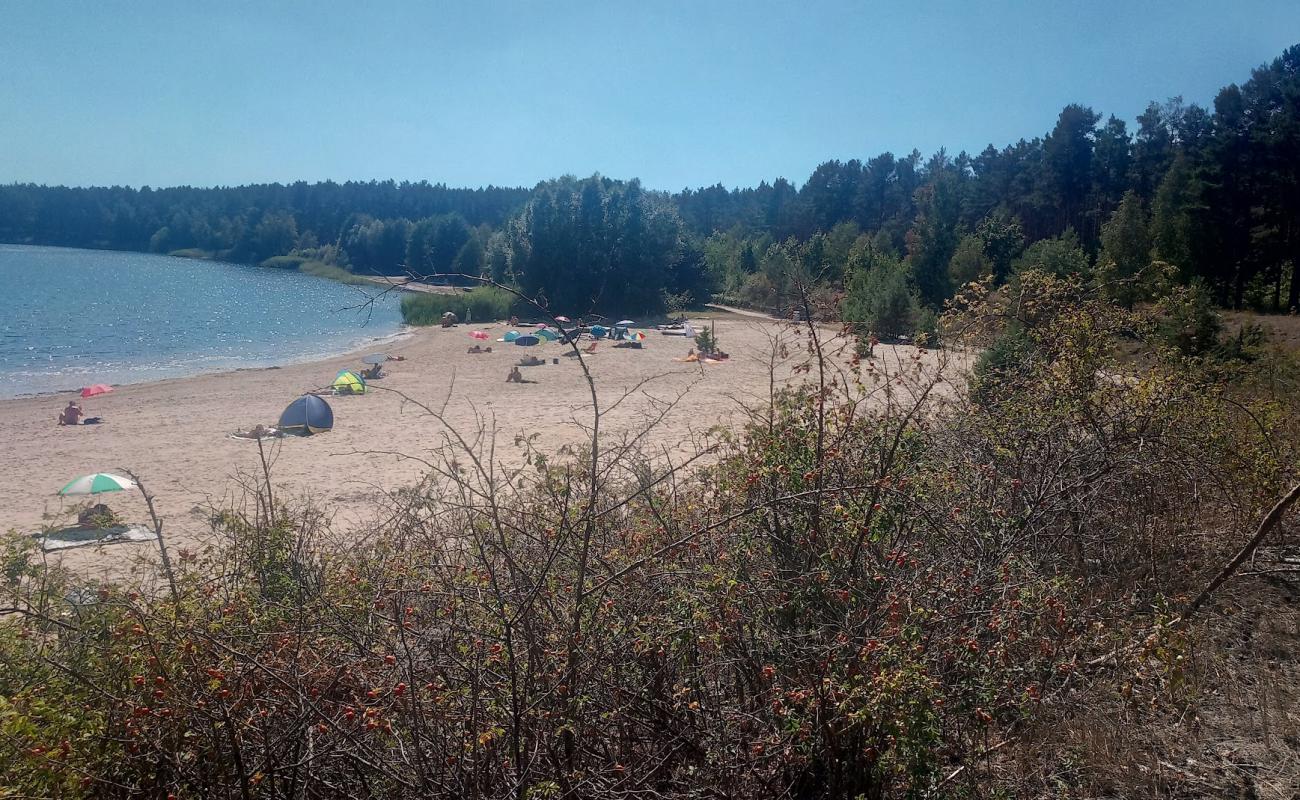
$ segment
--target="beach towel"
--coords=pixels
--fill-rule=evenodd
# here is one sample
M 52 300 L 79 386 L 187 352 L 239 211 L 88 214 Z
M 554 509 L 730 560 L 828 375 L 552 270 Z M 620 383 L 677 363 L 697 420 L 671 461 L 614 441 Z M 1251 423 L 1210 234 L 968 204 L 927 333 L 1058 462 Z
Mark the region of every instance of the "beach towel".
M 272 429 L 260 437 L 252 435 L 251 433 L 238 431 L 228 434 L 228 438 L 244 441 L 256 441 L 260 438 L 265 439 L 283 438 L 286 434 L 282 431 Z
M 75 526 L 47 533 L 33 534 L 44 552 L 91 546 L 124 543 L 157 541 L 157 535 L 152 529 L 141 525 L 120 525 L 102 528 Z

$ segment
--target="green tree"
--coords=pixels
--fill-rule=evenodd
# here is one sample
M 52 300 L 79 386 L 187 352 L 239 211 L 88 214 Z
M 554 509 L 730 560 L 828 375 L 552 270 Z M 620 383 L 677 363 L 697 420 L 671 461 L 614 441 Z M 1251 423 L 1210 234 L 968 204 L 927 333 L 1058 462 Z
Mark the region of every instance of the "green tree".
M 1038 241 L 1026 248 L 1022 256 L 1014 262 L 1014 271 L 1018 273 L 1030 270 L 1036 270 L 1063 277 L 1076 274 L 1086 276 L 1090 273 L 1090 265 L 1087 255 L 1081 247 L 1077 236 L 1072 229 L 1067 229 L 1061 236 Z
M 906 264 L 891 256 L 874 253 L 850 275 L 842 305 L 843 318 L 854 326 L 860 338 L 875 335 L 883 340 L 914 335 L 917 331 L 920 308 L 918 297 L 911 281 L 910 272 Z
M 1193 252 L 1194 219 L 1193 212 L 1198 192 L 1191 168 L 1184 155 L 1179 154 L 1173 161 L 1161 182 L 1154 198 L 1151 231 L 1152 253 L 1154 258 L 1176 266 L 1185 278 L 1190 278 L 1194 271 Z
M 1093 181 L 1093 149 L 1099 115 L 1090 108 L 1071 103 L 1063 109 L 1053 130 L 1044 142 L 1043 151 L 1044 177 L 1048 194 L 1057 210 L 1058 230 L 1071 225 L 1078 231 L 1084 220 L 1082 215 Z
M 976 226 L 975 234 L 982 243 L 983 253 L 991 263 L 995 278 L 1000 282 L 1005 280 L 1010 273 L 1013 262 L 1024 250 L 1025 236 L 1023 227 L 1019 219 L 1004 208 L 998 208 L 986 215 Z
M 540 185 L 511 227 L 514 269 L 523 290 L 532 295 L 544 294 L 551 307 L 572 315 L 600 309 L 619 314 L 661 311 L 666 286 L 673 290 L 674 269 L 682 262 L 685 233 L 680 214 L 664 195 L 643 191 L 638 181 L 623 182 L 595 176 L 581 181 L 568 177 Z
M 932 185 L 920 191 L 920 212 L 908 237 L 908 260 L 921 301 L 930 307 L 939 307 L 951 294 L 948 269 L 960 237 L 957 229 L 960 207 L 954 179 L 950 175 L 940 174 Z
M 249 260 L 256 262 L 273 256 L 287 254 L 293 250 L 298 240 L 298 230 L 294 216 L 290 212 L 281 211 L 264 214 L 254 229 L 250 245 Z
M 1146 215 L 1141 200 L 1133 191 L 1126 193 L 1120 205 L 1101 231 L 1102 250 L 1099 256 L 1097 275 L 1109 294 L 1124 305 L 1131 306 L 1135 301 L 1149 297 L 1152 277 L 1150 273 L 1152 244 Z
M 985 255 L 983 243 L 977 235 L 965 235 L 960 241 L 949 264 L 949 278 L 952 285 L 960 286 L 994 273 L 993 262 Z

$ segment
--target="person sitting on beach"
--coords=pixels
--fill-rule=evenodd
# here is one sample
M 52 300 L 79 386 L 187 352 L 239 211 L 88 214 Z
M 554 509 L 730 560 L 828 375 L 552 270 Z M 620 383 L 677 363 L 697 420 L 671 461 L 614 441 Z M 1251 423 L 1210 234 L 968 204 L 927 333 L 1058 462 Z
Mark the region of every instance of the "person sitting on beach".
M 694 348 L 691 348 L 686 356 L 683 360 L 689 363 L 694 363 L 699 361 L 699 356 L 696 352 Z
M 77 425 L 84 415 L 83 411 L 76 401 L 69 401 L 68 405 L 62 411 L 58 419 L 59 425 Z
M 382 377 L 382 369 L 381 364 L 374 364 L 368 369 L 362 371 L 361 376 L 364 379 L 368 380 L 377 379 Z
M 513 328 L 518 326 L 518 317 L 513 315 L 509 319 L 508 325 Z
M 524 383 L 525 382 L 518 366 L 512 366 L 506 378 L 506 382 Z
M 106 504 L 99 503 L 84 510 L 78 514 L 78 525 L 86 527 L 107 528 L 116 525 L 118 521 L 116 516 Z

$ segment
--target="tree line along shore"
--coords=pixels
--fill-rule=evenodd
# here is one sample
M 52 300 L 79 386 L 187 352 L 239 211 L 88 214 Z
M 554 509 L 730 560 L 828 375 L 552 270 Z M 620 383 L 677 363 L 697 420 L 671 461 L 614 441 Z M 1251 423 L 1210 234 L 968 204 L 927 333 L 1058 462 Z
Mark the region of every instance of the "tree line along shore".
M 977 152 L 892 155 L 821 163 L 800 187 L 781 177 L 751 188 L 708 187 L 668 193 L 601 176 L 548 180 L 530 189 L 503 187 L 461 189 L 423 182 L 302 183 L 213 188 L 77 188 L 18 185 L 0 186 L 0 241 L 173 253 L 299 269 L 350 282 L 355 275 L 484 276 L 571 311 L 655 312 L 719 300 L 784 313 L 796 305 L 802 289 L 813 286 L 822 311 L 886 333 L 910 334 L 932 327 L 933 315 L 968 282 L 988 276 L 998 285 L 1029 268 L 1086 276 L 1105 286 L 1123 282 L 1125 304 L 1157 298 L 1174 286 L 1197 285 L 1216 306 L 1283 312 L 1300 305 L 1300 217 L 1298 47 L 1220 90 L 1210 109 L 1176 98 L 1147 106 L 1134 125 L 1079 104 L 1066 105 L 1050 132 Z

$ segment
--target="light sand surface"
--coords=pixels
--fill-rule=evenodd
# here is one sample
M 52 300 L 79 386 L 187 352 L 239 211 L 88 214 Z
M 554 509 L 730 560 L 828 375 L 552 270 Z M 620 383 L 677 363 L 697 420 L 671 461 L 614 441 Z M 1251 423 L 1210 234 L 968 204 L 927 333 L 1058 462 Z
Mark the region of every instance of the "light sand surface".
M 319 362 L 206 375 L 119 387 L 113 393 L 81 401 L 87 415 L 105 418 L 99 426 L 57 427 L 56 416 L 74 392 L 0 401 L 0 442 L 5 446 L 5 476 L 0 482 L 0 528 L 31 532 L 67 517 L 72 504 L 54 495 L 70 479 L 87 473 L 128 469 L 138 474 L 155 497 L 171 543 L 182 544 L 205 536 L 211 507 L 224 507 L 241 494 L 236 477 L 259 473 L 258 444 L 229 438 L 230 432 L 276 422 L 284 406 L 302 393 L 328 385 L 341 368 L 361 368 L 361 352 Z M 418 404 L 440 408 L 448 424 L 467 436 L 484 424 L 495 425 L 500 458 L 520 460 L 515 434 L 537 434 L 537 446 L 553 450 L 585 439 L 574 421 L 591 422 L 591 395 L 577 363 L 559 343 L 527 348 L 491 341 L 492 353 L 468 355 L 470 326 L 420 329 L 383 350 L 406 359 L 385 364 L 385 377 L 372 383 L 376 391 L 360 397 L 328 397 L 335 413 L 335 429 L 317 436 L 283 439 L 271 447 L 274 483 L 282 494 L 311 495 L 336 507 L 335 528 L 369 519 L 385 492 L 417 482 L 427 471 L 419 459 L 441 440 L 444 428 Z M 612 436 L 636 429 L 663 403 L 686 393 L 669 418 L 652 433 L 652 444 L 677 450 L 696 432 L 733 421 L 742 404 L 760 404 L 768 397 L 771 338 L 783 332 L 778 324 L 740 319 L 716 322 L 718 336 L 733 358 L 727 364 L 704 366 L 680 361 L 694 342 L 651 332 L 643 350 L 616 349 L 604 341 L 587 361 L 605 406 L 646 380 L 601 423 Z M 102 495 L 113 508 L 136 521 L 148 518 L 138 492 Z M 71 562 L 119 559 L 139 545 L 69 551 Z M 521 368 L 530 384 L 505 383 L 510 365 L 529 353 L 546 358 L 547 365 Z M 476 326 L 499 339 L 505 325 Z M 777 371 L 783 380 L 790 373 L 785 365 Z
M 318 362 L 121 386 L 110 394 L 82 401 L 86 414 L 105 418 L 100 426 L 59 427 L 54 420 L 72 393 L 0 401 L 0 441 L 5 447 L 5 474 L 0 483 L 0 528 L 31 532 L 66 517 L 72 504 L 54 495 L 63 484 L 81 474 L 126 468 L 138 474 L 156 499 L 170 545 L 181 547 L 205 539 L 211 509 L 226 507 L 241 494 L 237 477 L 259 474 L 258 444 L 229 438 L 232 431 L 275 422 L 285 405 L 304 392 L 328 385 L 340 368 L 360 368 L 362 352 Z M 289 437 L 271 446 L 273 481 L 280 495 L 310 495 L 336 509 L 332 527 L 341 531 L 370 520 L 386 492 L 416 483 L 427 471 L 420 459 L 442 440 L 444 429 L 419 403 L 439 408 L 448 424 L 468 436 L 485 424 L 495 426 L 499 460 L 519 462 L 516 434 L 536 435 L 536 445 L 549 453 L 586 439 L 576 422 L 591 423 L 590 392 L 577 363 L 559 343 L 527 348 L 490 341 L 494 353 L 468 355 L 470 326 L 422 329 L 384 349 L 406 360 L 389 362 L 374 391 L 361 397 L 330 397 L 336 426 L 328 433 L 303 438 Z M 691 449 L 690 440 L 714 426 L 738 424 L 744 406 L 763 407 L 773 385 L 788 380 L 803 354 L 788 325 L 738 317 L 716 321 L 717 336 L 732 357 L 728 363 L 708 366 L 680 361 L 694 342 L 651 332 L 643 350 L 616 349 L 604 341 L 587 361 L 604 408 L 619 402 L 601 423 L 610 437 L 638 430 L 669 401 L 678 403 L 646 439 L 651 446 L 679 453 Z M 92 572 L 140 552 L 146 545 L 124 544 L 111 547 L 72 550 L 61 556 L 69 566 Z M 148 519 L 138 492 L 106 494 L 103 499 L 134 523 Z M 529 353 L 546 358 L 546 365 L 522 368 L 530 384 L 505 383 L 510 366 Z M 773 368 L 774 341 L 787 341 L 792 351 Z M 500 338 L 505 325 L 475 326 Z

